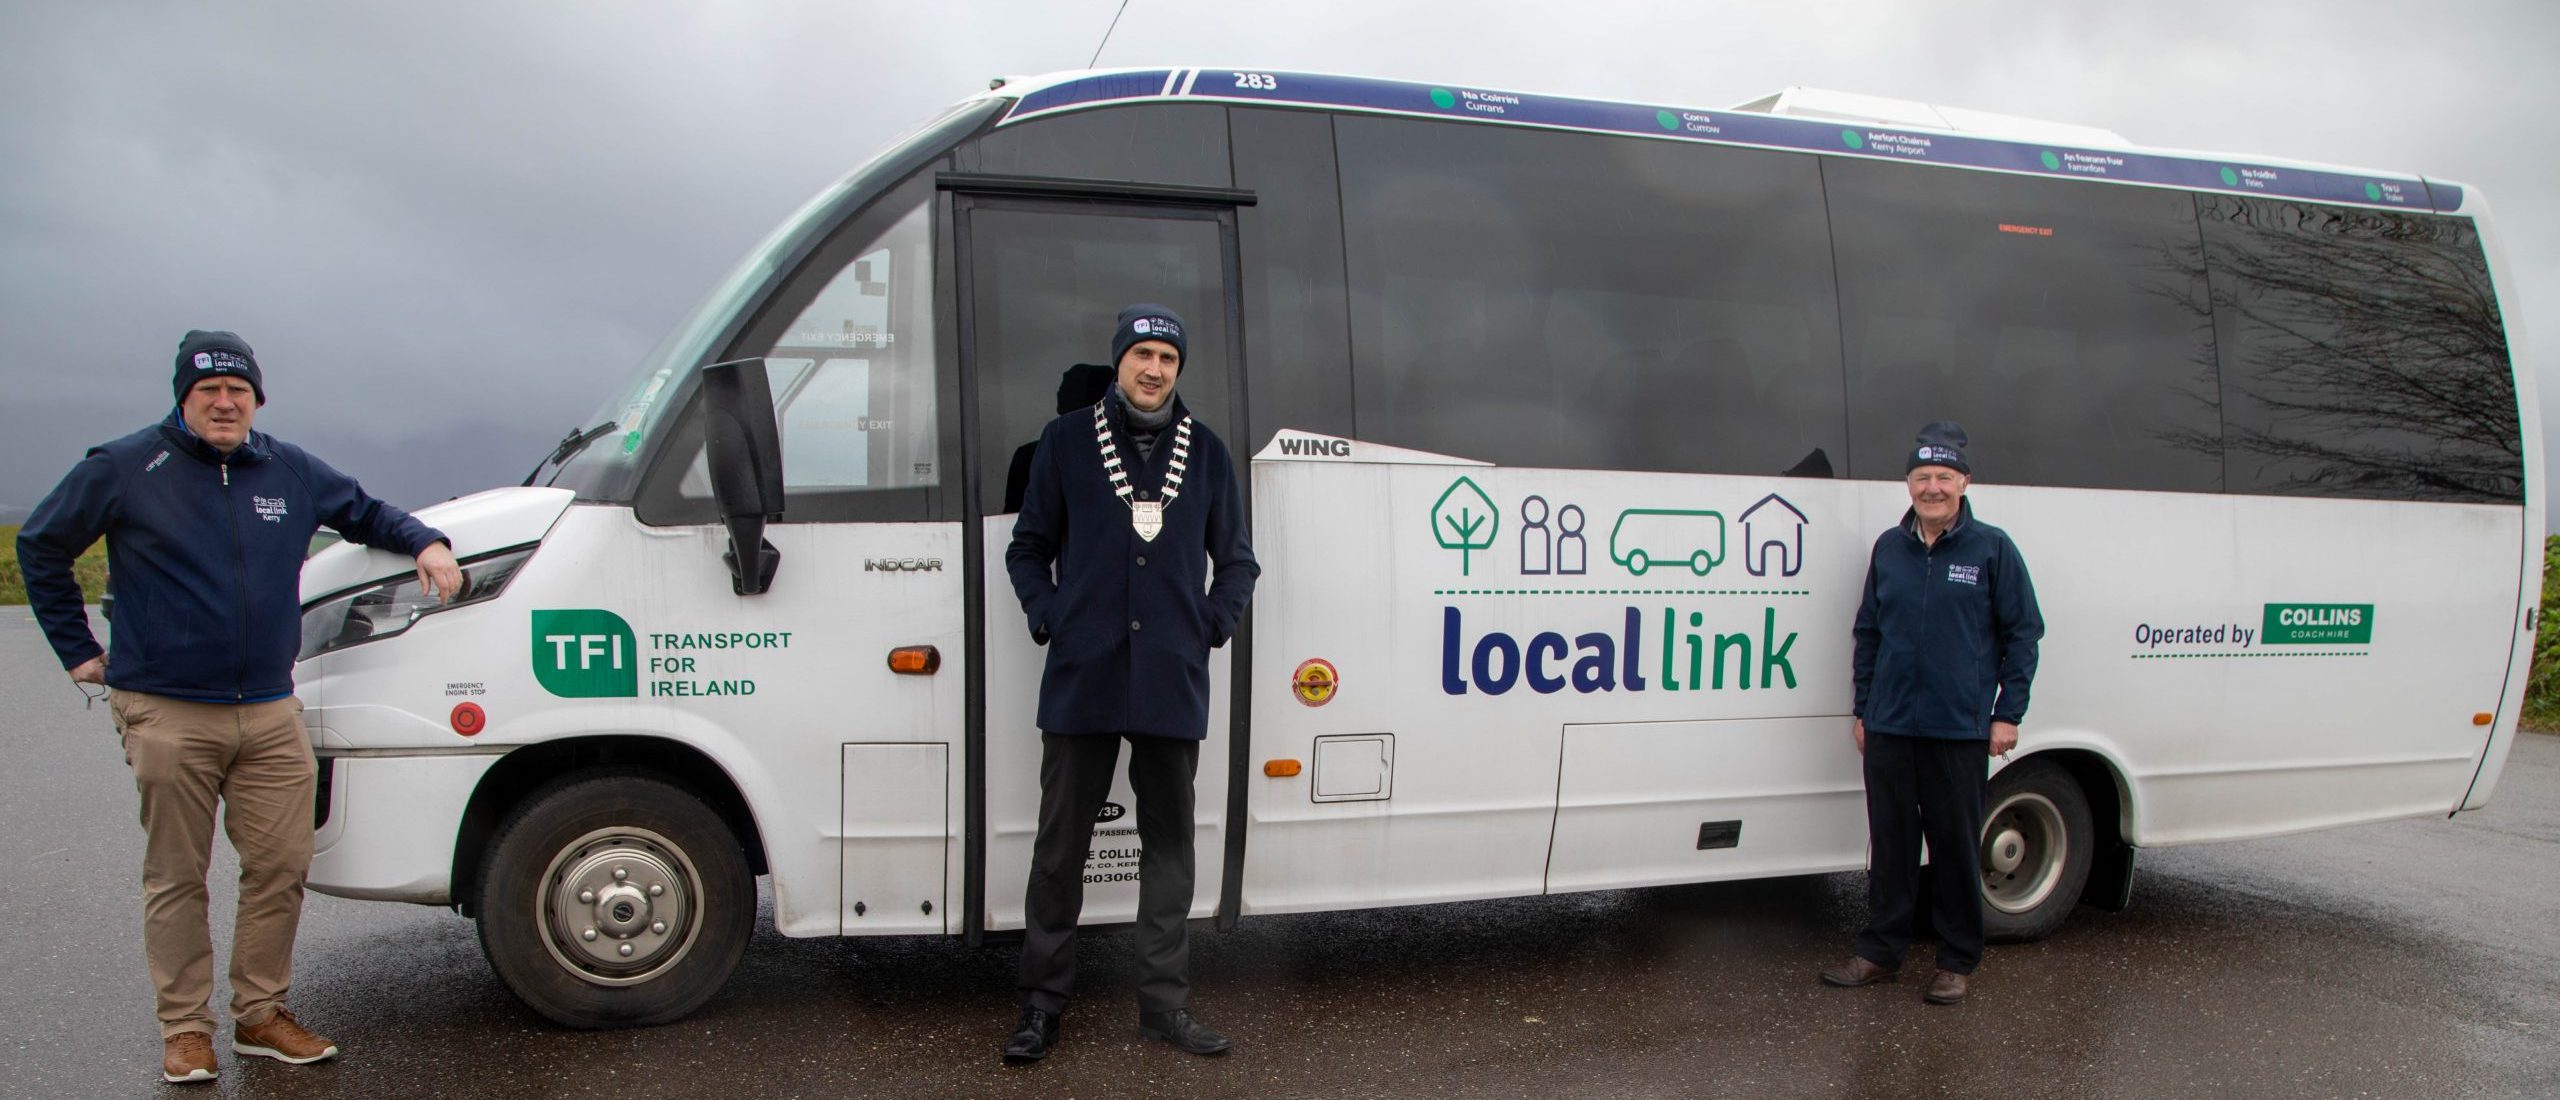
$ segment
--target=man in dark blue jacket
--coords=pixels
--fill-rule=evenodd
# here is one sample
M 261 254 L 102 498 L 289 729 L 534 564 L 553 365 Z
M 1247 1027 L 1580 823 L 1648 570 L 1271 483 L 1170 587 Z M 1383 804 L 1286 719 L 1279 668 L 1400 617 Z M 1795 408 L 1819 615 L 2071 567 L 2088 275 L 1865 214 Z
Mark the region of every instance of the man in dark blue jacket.
M 250 427 L 264 399 L 262 373 L 248 345 L 230 332 L 189 331 L 179 349 L 173 386 L 177 407 L 158 424 L 92 449 L 30 515 L 18 538 L 19 559 L 32 609 L 73 681 L 104 684 L 137 788 L 146 842 L 144 875 L 146 954 L 157 992 L 165 1081 L 196 1082 L 215 1078 L 212 953 L 205 882 L 217 805 L 241 864 L 231 973 L 235 1052 L 302 1064 L 336 1056 L 336 1045 L 304 1028 L 285 1006 L 304 883 L 312 851 L 316 770 L 291 677 L 300 642 L 299 573 L 316 526 L 326 523 L 353 541 L 415 557 L 422 587 L 450 600 L 462 578 L 444 538 L 304 451 Z M 103 535 L 120 606 L 110 650 L 102 650 L 90 630 L 72 563 Z
M 1062 415 L 1046 426 L 1034 455 L 1006 564 L 1035 640 L 1048 645 L 1037 715 L 1042 740 L 1041 803 L 1026 898 L 1026 927 L 1020 968 L 1021 1018 L 1002 1053 L 1009 1063 L 1036 1062 L 1058 1038 L 1059 1021 L 1072 988 L 1084 865 L 1096 814 L 1110 789 L 1122 740 L 1128 743 L 1142 858 L 1136 933 L 1141 1032 L 1194 1054 L 1218 1054 L 1230 1044 L 1187 1011 L 1187 923 L 1194 882 L 1194 781 L 1209 708 L 1208 652 L 1232 636 L 1258 578 L 1237 471 L 1221 439 L 1194 419 L 1173 392 L 1188 349 L 1182 320 L 1164 305 L 1140 304 L 1119 313 L 1112 343 L 1115 381 L 1098 404 Z
M 2044 626 L 2025 564 L 2007 533 L 1975 519 L 1964 497 L 1970 478 L 1964 430 L 1950 421 L 1924 426 L 1907 462 L 1906 487 L 1913 505 L 1899 524 L 1876 541 L 1854 630 L 1855 740 L 1862 754 L 1871 842 L 1870 925 L 1857 939 L 1852 960 L 1821 974 L 1832 985 L 1859 986 L 1895 978 L 1913 935 L 1922 839 L 1927 840 L 1938 973 L 1922 996 L 1931 1004 L 1952 1004 L 1964 998 L 1984 947 L 1980 861 L 1989 756 L 2011 751 L 2027 706 Z

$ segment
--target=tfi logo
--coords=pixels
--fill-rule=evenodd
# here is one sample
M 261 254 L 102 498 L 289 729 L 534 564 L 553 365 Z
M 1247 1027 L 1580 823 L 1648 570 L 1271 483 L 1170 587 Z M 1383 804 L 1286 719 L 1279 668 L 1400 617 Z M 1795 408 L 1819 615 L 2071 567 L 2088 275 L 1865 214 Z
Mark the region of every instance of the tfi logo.
M 638 695 L 637 649 L 634 633 L 625 621 L 612 612 L 598 609 L 532 610 L 531 615 L 531 662 L 538 681 L 553 695 L 572 698 L 629 697 Z
M 1351 456 L 1351 444 L 1349 440 L 1283 436 L 1278 441 L 1281 456 L 1300 456 L 1346 458 Z

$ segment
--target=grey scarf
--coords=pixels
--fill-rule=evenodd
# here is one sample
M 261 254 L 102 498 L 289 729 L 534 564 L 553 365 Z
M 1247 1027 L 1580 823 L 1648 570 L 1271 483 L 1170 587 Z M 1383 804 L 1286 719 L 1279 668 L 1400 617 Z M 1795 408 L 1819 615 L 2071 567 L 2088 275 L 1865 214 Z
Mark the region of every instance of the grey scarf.
M 1142 464 L 1151 460 L 1152 452 L 1160 433 L 1172 423 L 1174 406 L 1170 398 L 1152 412 L 1141 411 L 1114 387 L 1112 396 L 1117 400 L 1123 413 L 1125 426 L 1138 453 L 1138 461 Z

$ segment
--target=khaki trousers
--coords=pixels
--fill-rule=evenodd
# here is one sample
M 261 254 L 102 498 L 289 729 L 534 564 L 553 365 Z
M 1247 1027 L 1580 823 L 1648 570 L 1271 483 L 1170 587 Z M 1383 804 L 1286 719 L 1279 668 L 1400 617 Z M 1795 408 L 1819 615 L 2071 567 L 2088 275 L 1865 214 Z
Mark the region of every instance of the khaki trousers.
M 206 883 L 217 804 L 222 804 L 224 828 L 239 857 L 240 876 L 230 972 L 233 1022 L 255 1026 L 285 1004 L 291 978 L 291 958 L 312 851 L 317 772 L 296 699 L 241 705 L 196 702 L 121 690 L 109 702 L 140 797 L 140 820 L 147 837 L 143 879 L 146 957 L 157 993 L 157 1014 L 164 1037 L 187 1031 L 216 1031 L 210 1005 L 214 984 Z

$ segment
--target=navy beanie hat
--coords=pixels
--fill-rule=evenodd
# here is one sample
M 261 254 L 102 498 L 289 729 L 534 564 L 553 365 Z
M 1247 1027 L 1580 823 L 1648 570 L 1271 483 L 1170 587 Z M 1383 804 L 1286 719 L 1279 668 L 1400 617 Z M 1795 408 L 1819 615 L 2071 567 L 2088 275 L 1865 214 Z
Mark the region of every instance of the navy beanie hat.
M 1187 364 L 1188 358 L 1184 325 L 1179 315 L 1164 305 L 1140 302 L 1119 312 L 1112 341 L 1111 360 L 1112 368 L 1116 371 L 1121 358 L 1131 346 L 1142 341 L 1155 340 L 1170 344 L 1176 351 L 1182 363 Z
M 1936 421 L 1925 426 L 1918 432 L 1917 443 L 1906 465 L 1906 473 L 1925 465 L 1949 467 L 1969 477 L 1970 469 L 1963 448 L 1970 441 L 1961 425 L 1951 421 Z
M 244 378 L 251 387 L 259 406 L 266 402 L 260 369 L 249 346 L 237 334 L 227 331 L 190 330 L 183 338 L 176 357 L 173 384 L 175 400 L 182 405 L 192 387 L 206 378 L 228 375 Z

